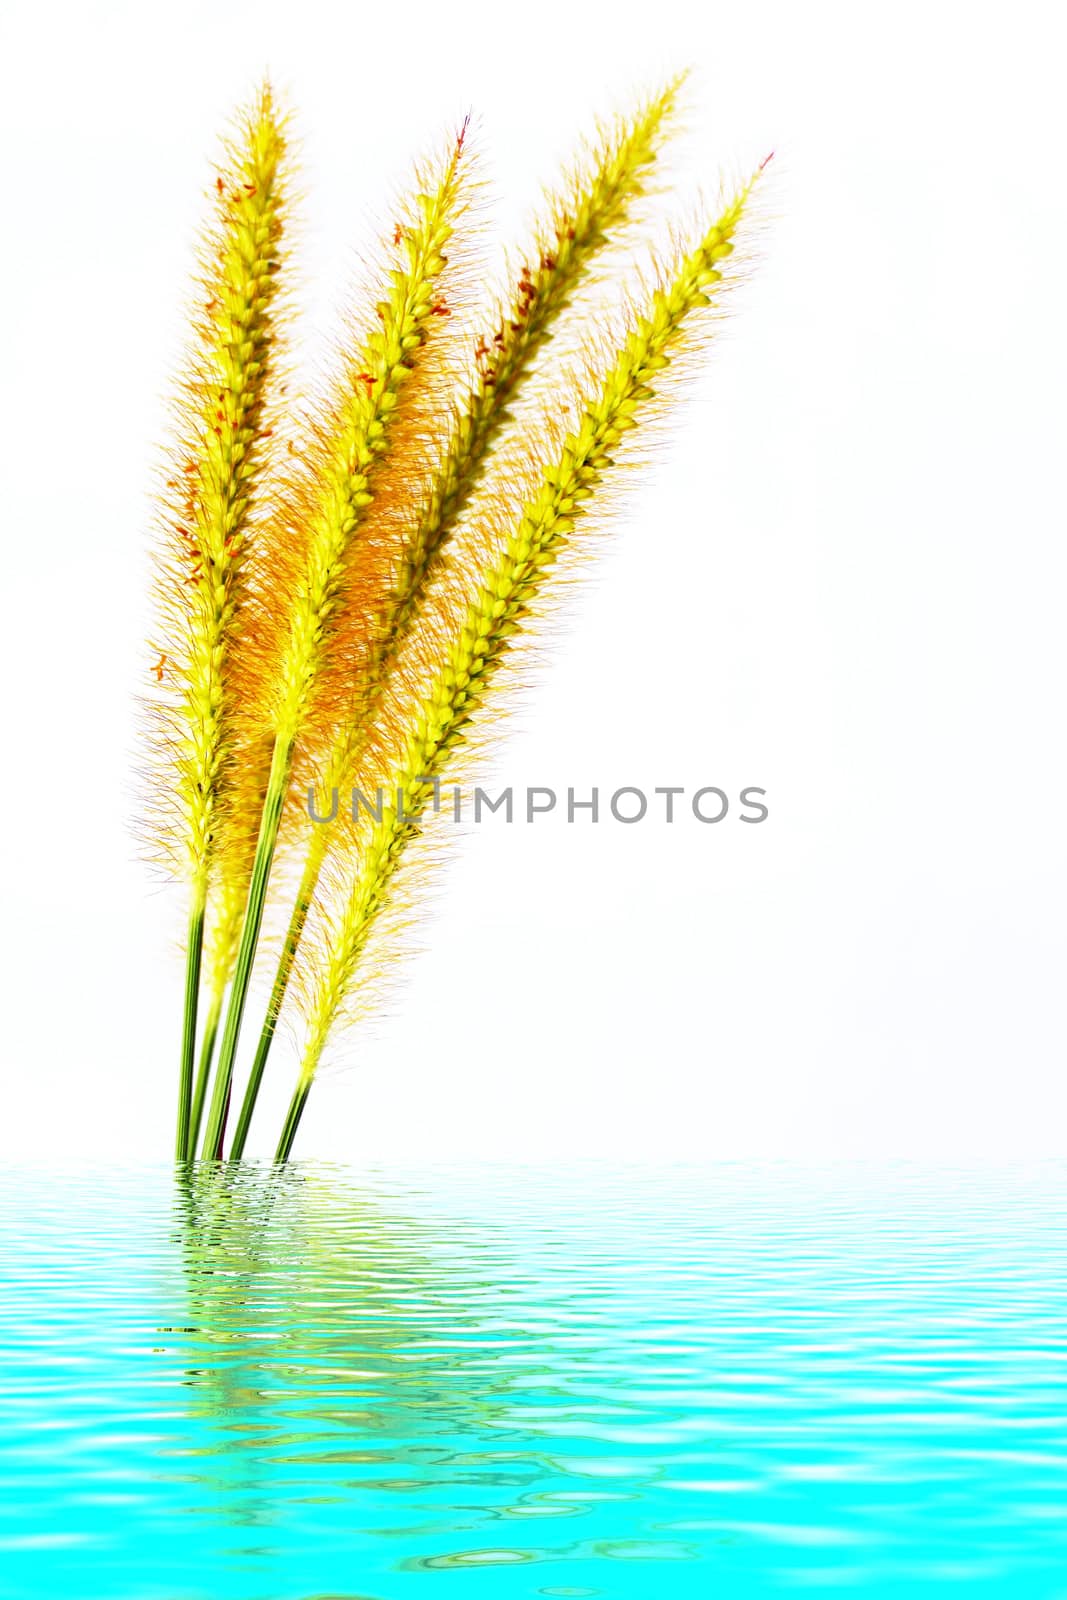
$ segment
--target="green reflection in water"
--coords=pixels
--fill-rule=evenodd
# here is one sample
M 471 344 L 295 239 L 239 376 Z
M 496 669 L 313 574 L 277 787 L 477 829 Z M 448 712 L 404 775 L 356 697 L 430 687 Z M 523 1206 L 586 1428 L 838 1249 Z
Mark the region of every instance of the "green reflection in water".
M 293 1502 L 349 1509 L 365 1534 L 368 1514 L 380 1534 L 423 1539 L 435 1528 L 452 1539 L 465 1518 L 464 1489 L 477 1490 L 482 1514 L 517 1515 L 537 1508 L 522 1504 L 523 1491 L 543 1480 L 548 1465 L 510 1425 L 516 1389 L 551 1381 L 552 1348 L 541 1340 L 536 1359 L 510 1362 L 526 1342 L 523 1328 L 500 1326 L 505 1293 L 472 1271 L 478 1256 L 446 1249 L 430 1227 L 305 1169 L 195 1169 L 180 1178 L 178 1235 L 185 1308 L 183 1323 L 159 1329 L 166 1357 L 180 1363 L 182 1402 L 198 1443 L 183 1450 L 185 1468 L 208 1493 L 200 1500 L 200 1516 L 223 1518 L 235 1529 L 264 1531 L 292 1520 Z M 531 1559 L 532 1551 L 484 1551 L 430 1556 L 428 1566 Z M 380 1492 L 395 1498 L 402 1522 L 391 1524 Z M 579 1514 L 581 1507 L 560 1504 L 544 1508 L 554 1516 Z M 411 1519 L 412 1506 L 426 1506 L 431 1516 Z M 436 1491 L 447 1492 L 435 1513 Z

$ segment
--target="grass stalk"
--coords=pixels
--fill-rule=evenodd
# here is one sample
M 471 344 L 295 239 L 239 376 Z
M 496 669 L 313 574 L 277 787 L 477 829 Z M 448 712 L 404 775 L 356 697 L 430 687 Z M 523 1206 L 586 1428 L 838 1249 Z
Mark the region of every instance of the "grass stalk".
M 273 1040 L 296 954 L 311 905 L 325 853 L 325 840 L 320 829 L 314 835 L 276 972 L 266 1016 L 262 1027 L 230 1153 L 232 1159 L 240 1159 L 243 1153 L 271 1045 Z
M 196 1042 L 198 1002 L 205 916 L 204 898 L 200 894 L 195 900 L 190 917 L 187 944 L 183 1023 L 179 1079 L 179 1093 L 175 1145 L 175 1160 L 182 1162 L 190 1159 L 190 1122 L 193 1076 L 193 1066 Z
M 292 1095 L 274 1157 L 276 1163 L 280 1164 L 288 1161 L 310 1091 L 310 1081 L 299 1081 Z
M 235 965 L 203 1147 L 205 1157 L 219 1159 L 238 1039 L 256 950 L 292 760 L 292 742 L 278 739 L 275 744 L 253 864 L 247 905 Z
M 195 1159 L 199 1138 L 205 1100 L 217 1039 L 224 993 L 223 989 L 216 989 L 212 997 L 205 1025 L 193 1097 L 187 1146 L 188 1159 Z

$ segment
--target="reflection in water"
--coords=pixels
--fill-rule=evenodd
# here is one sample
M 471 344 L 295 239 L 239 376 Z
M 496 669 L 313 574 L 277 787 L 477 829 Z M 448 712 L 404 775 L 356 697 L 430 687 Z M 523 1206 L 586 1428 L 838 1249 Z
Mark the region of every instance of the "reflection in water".
M 422 1492 L 432 1485 L 443 1463 L 451 1485 L 520 1486 L 532 1476 L 522 1464 L 476 1460 L 462 1468 L 455 1447 L 459 1430 L 501 1427 L 509 1376 L 499 1353 L 509 1342 L 484 1327 L 485 1286 L 471 1276 L 468 1263 L 453 1259 L 447 1268 L 427 1229 L 304 1169 L 198 1171 L 181 1184 L 179 1245 L 187 1296 L 186 1326 L 162 1329 L 184 1369 L 189 1417 L 211 1426 L 197 1469 L 213 1491 L 203 1508 L 245 1526 L 277 1523 L 291 1491 L 303 1489 L 319 1503 L 346 1504 L 354 1491 Z M 543 1372 L 548 1351 L 526 1371 L 532 1378 Z
M 1060 1169 L 968 1180 L 952 1175 L 713 1171 L 425 1174 L 415 1182 L 298 1165 L 225 1171 L 2 1175 L 0 1196 L 0 1594 L 21 1600 L 62 1593 L 83 1600 L 394 1600 L 436 1594 L 474 1600 L 603 1595 L 615 1600 L 681 1600 L 850 1589 L 878 1595 L 940 1595 L 950 1582 L 982 1595 L 1052 1597 L 1067 1573 L 1066 1301 L 1062 1273 L 1067 1175 Z

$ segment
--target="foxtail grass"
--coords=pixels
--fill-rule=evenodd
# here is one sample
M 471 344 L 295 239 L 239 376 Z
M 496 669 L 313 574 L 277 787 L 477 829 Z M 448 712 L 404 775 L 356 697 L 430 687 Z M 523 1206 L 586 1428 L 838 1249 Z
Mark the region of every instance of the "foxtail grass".
M 680 355 L 698 347 L 752 197 L 752 178 L 642 302 L 631 299 L 620 342 L 605 363 L 602 338 L 584 339 L 586 379 L 571 380 L 550 348 L 577 296 L 603 292 L 611 246 L 627 240 L 672 119 L 679 83 L 673 82 L 611 128 L 551 198 L 508 289 L 488 316 L 468 315 L 455 263 L 472 237 L 467 122 L 437 166 L 423 172 L 390 241 L 374 304 L 346 339 L 333 389 L 295 422 L 279 398 L 277 345 L 286 316 L 277 290 L 289 186 L 285 132 L 266 88 L 244 118 L 216 187 L 218 217 L 204 256 L 204 287 L 168 483 L 169 541 L 160 566 L 161 620 L 154 744 L 167 764 L 166 846 L 190 897 L 175 1155 L 204 1157 L 222 1158 L 242 1024 L 267 908 L 277 909 L 275 859 L 281 842 L 297 888 L 282 935 L 265 1019 L 245 1086 L 230 1153 L 242 1156 L 270 1050 L 299 957 L 305 1041 L 275 1160 L 287 1161 L 329 1043 L 358 1000 L 372 934 L 396 903 L 398 874 L 444 772 L 506 699 L 501 669 L 543 612 L 561 552 L 584 547 L 588 514 L 609 499 L 633 437 L 661 408 Z M 301 818 L 300 793 L 345 790 L 373 766 L 390 798 L 373 818 L 332 830 Z

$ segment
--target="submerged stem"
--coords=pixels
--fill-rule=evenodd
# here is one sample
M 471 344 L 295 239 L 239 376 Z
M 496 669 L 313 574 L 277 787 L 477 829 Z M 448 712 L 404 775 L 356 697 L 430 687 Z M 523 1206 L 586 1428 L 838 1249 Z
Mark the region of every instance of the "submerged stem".
M 179 1094 L 175 1146 L 175 1160 L 182 1161 L 189 1159 L 189 1135 L 193 1069 L 197 1024 L 198 999 L 203 943 L 205 910 L 203 896 L 198 896 L 191 911 L 188 932 L 182 1044 L 180 1064 Z
M 219 1146 L 223 1134 L 237 1044 L 256 950 L 292 759 L 293 742 L 279 739 L 275 743 L 251 876 L 248 899 L 234 971 L 216 1076 L 203 1146 L 205 1154 L 221 1158 Z

